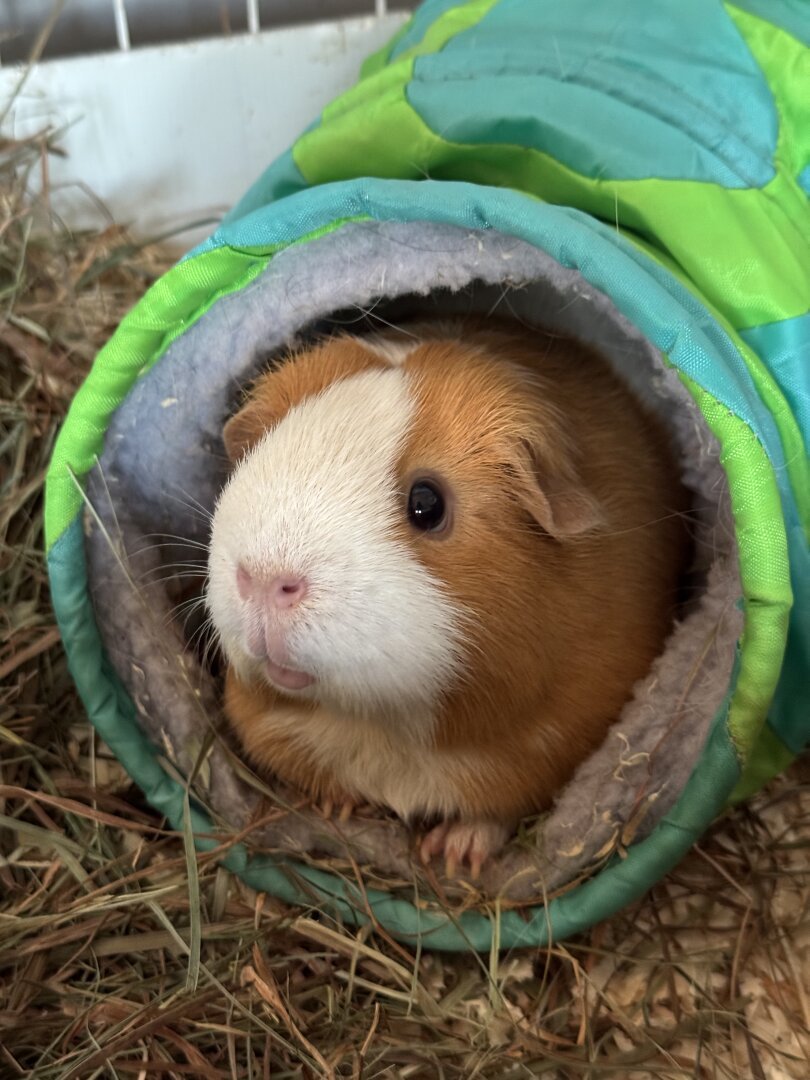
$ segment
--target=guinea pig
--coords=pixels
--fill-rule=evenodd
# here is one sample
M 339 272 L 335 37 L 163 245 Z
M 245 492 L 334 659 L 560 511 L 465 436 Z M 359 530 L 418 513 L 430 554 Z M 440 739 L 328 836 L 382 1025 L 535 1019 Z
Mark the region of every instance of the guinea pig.
M 389 808 L 409 823 L 425 823 L 419 850 L 424 861 L 443 853 L 448 876 L 466 862 L 474 878 L 524 816 L 542 811 L 602 739 L 661 649 L 672 624 L 688 543 L 683 517 L 689 503 L 663 430 L 597 352 L 574 340 L 504 323 L 418 323 L 386 336 L 334 336 L 260 376 L 242 408 L 225 425 L 223 439 L 234 469 L 216 504 L 210 541 L 207 603 L 227 664 L 224 709 L 249 759 L 345 816 L 360 802 Z

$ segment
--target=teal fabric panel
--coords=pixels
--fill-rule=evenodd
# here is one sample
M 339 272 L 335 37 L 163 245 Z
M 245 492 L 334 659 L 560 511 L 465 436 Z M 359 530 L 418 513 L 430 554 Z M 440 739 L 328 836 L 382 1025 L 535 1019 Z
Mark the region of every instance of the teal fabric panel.
M 798 182 L 801 188 L 810 196 L 810 164 L 807 165 L 798 176 Z
M 748 12 L 785 30 L 798 40 L 806 45 L 810 46 L 810 3 L 806 0 L 734 0 L 733 6 Z
M 559 65 L 550 45 L 537 53 L 491 52 L 480 58 L 474 79 L 469 78 L 465 57 L 438 54 L 418 58 L 405 93 L 411 105 L 433 131 L 452 144 L 512 144 L 545 152 L 587 177 L 618 180 L 656 178 L 699 181 L 734 188 L 762 187 L 775 173 L 770 161 L 754 153 L 730 131 L 720 129 L 717 119 L 658 85 L 649 85 L 642 76 L 631 79 L 615 65 L 593 61 L 584 80 L 568 73 L 563 80 L 555 70 Z
M 655 177 L 699 180 L 731 187 L 760 187 L 774 177 L 773 159 L 778 135 L 778 117 L 768 83 L 720 0 L 681 0 L 677 5 L 650 4 L 648 0 L 596 3 L 592 0 L 501 0 L 477 25 L 453 37 L 439 54 L 418 58 L 407 96 L 431 129 L 450 141 L 509 142 L 544 150 L 584 175 L 623 179 Z
M 799 423 L 805 437 L 806 444 L 810 450 L 810 309 L 807 314 L 741 331 L 740 336 L 763 360 L 778 383 Z M 810 116 L 810 102 L 808 108 Z

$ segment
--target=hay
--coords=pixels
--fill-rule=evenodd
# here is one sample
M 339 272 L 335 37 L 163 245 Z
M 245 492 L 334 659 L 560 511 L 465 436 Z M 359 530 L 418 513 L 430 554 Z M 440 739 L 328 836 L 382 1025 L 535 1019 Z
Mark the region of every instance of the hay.
M 42 551 L 42 481 L 56 429 L 97 348 L 169 259 L 163 250 L 140 247 L 115 225 L 98 234 L 72 235 L 50 214 L 46 197 L 33 202 L 25 195 L 31 171 L 47 169 L 47 138 L 0 146 L 0 581 L 0 1076 L 50 1078 L 135 1077 L 615 1077 L 798 1078 L 810 1075 L 810 768 L 807 758 L 722 822 L 644 901 L 574 941 L 536 952 L 487 957 L 413 954 L 374 929 L 351 931 L 310 910 L 293 910 L 250 890 L 217 866 L 216 853 L 198 855 L 150 809 L 91 729 L 73 690 L 49 606 Z

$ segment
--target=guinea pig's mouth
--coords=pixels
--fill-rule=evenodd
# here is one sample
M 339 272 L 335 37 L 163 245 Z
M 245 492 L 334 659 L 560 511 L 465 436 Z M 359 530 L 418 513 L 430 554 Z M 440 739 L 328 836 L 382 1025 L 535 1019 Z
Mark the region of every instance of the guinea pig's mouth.
M 269 657 L 265 657 L 263 664 L 265 673 L 272 684 L 280 689 L 290 691 L 302 690 L 312 685 L 315 681 L 314 677 L 307 673 L 299 670 L 283 666 L 277 663 Z

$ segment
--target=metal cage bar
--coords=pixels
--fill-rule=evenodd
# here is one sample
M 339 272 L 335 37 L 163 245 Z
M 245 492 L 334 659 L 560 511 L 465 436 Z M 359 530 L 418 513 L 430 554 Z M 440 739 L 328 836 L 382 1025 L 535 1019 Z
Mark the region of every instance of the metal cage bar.
M 130 51 L 131 43 L 128 18 L 126 8 L 126 0 L 111 0 L 114 15 L 116 36 L 118 47 L 121 51 Z M 260 32 L 261 24 L 259 0 L 245 0 L 246 8 L 247 29 L 249 33 L 256 34 Z M 388 15 L 388 0 L 369 0 L 369 4 L 373 4 L 374 15 L 379 18 Z
M 129 27 L 125 4 L 125 0 L 112 0 L 115 23 L 115 27 L 118 46 L 121 51 L 129 51 L 131 47 Z
M 247 18 L 247 27 L 249 33 L 256 34 L 260 32 L 260 21 L 259 0 L 246 0 Z

